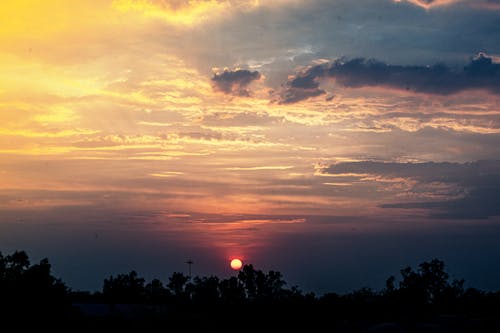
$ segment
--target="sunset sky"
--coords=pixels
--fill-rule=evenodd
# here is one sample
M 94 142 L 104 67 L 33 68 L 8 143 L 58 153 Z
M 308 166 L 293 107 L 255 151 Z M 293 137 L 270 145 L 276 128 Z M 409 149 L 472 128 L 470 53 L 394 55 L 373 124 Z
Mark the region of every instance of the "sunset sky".
M 310 292 L 345 291 L 364 286 L 381 288 L 386 278 L 403 267 L 436 257 L 446 261 L 451 274 L 479 288 L 500 290 L 500 0 L 133 0 L 16 0 L 0 2 L 0 251 L 5 254 L 22 248 L 35 260 L 48 256 L 56 274 L 75 289 L 97 290 L 106 276 L 135 270 L 147 278 L 158 277 L 164 280 L 174 271 L 187 272 L 186 260 L 193 259 L 193 274 L 230 276 L 229 260 L 236 257 L 261 269 L 281 271 L 289 283 Z

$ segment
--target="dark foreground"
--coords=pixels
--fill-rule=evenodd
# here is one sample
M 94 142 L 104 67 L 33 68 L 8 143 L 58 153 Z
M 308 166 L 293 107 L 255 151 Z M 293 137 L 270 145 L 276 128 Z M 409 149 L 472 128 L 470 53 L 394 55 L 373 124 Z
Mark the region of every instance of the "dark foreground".
M 103 330 L 172 331 L 274 331 L 349 332 L 500 332 L 500 292 L 485 292 L 472 288 L 464 289 L 462 280 L 450 281 L 443 262 L 436 259 L 420 264 L 417 271 L 409 267 L 402 269 L 400 278 L 388 277 L 384 290 L 361 289 L 345 295 L 330 293 L 320 297 L 302 292 L 296 287 L 288 288 L 280 273 L 272 271 L 266 273 L 256 269 L 251 265 L 244 266 L 237 276 L 222 280 L 214 276 L 189 278 L 181 273 L 174 273 L 165 285 L 157 278 L 148 283 L 134 272 L 110 277 L 104 281 L 102 292 L 91 293 L 71 290 L 60 280 L 52 276 L 48 259 L 32 266 L 25 252 L 16 252 L 7 256 L 0 255 L 0 318 L 2 325 L 0 331 L 21 330 L 30 328 L 75 331 Z

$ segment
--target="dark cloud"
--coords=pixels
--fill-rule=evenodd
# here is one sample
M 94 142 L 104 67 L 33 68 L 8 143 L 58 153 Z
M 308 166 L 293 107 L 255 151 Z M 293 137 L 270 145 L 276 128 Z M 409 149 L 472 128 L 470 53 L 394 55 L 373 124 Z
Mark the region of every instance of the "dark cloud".
M 448 95 L 471 89 L 483 89 L 496 93 L 500 92 L 500 64 L 493 62 L 493 58 L 480 53 L 461 69 L 457 70 L 442 64 L 438 64 L 431 66 L 412 66 L 390 65 L 376 60 L 360 58 L 349 60 L 343 59 L 311 66 L 289 79 L 280 95 L 280 102 L 285 104 L 295 102 L 327 93 L 319 87 L 321 79 L 333 78 L 337 84 L 352 88 L 379 86 L 421 93 L 440 95 Z
M 282 104 L 289 104 L 294 103 L 314 97 L 326 94 L 325 90 L 317 88 L 310 88 L 312 89 L 302 88 L 288 87 L 282 91 L 280 95 L 280 100 L 278 101 Z
M 293 103 L 313 97 L 326 94 L 325 90 L 319 88 L 320 83 L 319 79 L 324 76 L 328 64 L 322 64 L 310 67 L 297 75 L 286 83 L 285 88 L 281 93 L 280 102 L 284 104 Z
M 500 161 L 481 161 L 465 163 L 435 162 L 413 163 L 380 162 L 374 161 L 363 161 L 359 162 L 346 162 L 332 165 L 323 171 L 329 174 L 344 174 L 348 173 L 367 174 L 372 174 L 390 177 L 400 177 L 411 178 L 427 182 L 441 181 L 449 183 L 453 182 L 460 183 L 467 185 L 478 185 L 478 180 L 487 180 L 479 176 L 488 176 L 495 175 L 500 177 Z
M 466 197 L 462 199 L 446 201 L 426 202 L 398 203 L 381 205 L 381 207 L 386 208 L 415 209 L 414 208 L 428 209 L 432 210 L 430 216 L 434 218 L 470 219 L 484 219 L 493 216 L 500 216 L 500 183 L 497 178 L 497 182 L 488 187 L 485 187 L 472 190 Z
M 214 88 L 227 94 L 231 94 L 241 96 L 249 96 L 249 92 L 247 88 L 249 84 L 253 81 L 260 79 L 261 75 L 258 71 L 252 71 L 241 69 L 234 70 L 234 71 L 225 69 L 222 73 L 217 73 L 213 76 L 212 80 L 214 84 Z
M 400 202 L 382 205 L 383 208 L 401 208 L 405 209 L 420 208 L 430 209 L 432 218 L 486 218 L 492 216 L 500 216 L 500 161 L 481 161 L 465 163 L 436 163 L 432 162 L 424 163 L 387 163 L 371 161 L 353 162 L 335 164 L 322 171 L 328 174 L 335 175 L 351 174 L 370 175 L 388 178 L 405 178 L 414 180 L 421 184 L 441 184 L 456 185 L 456 191 L 444 194 L 450 196 L 449 200 L 443 197 L 443 188 L 436 185 L 435 190 L 438 194 L 439 200 L 432 199 L 432 192 L 429 196 L 430 200 L 415 202 Z M 433 187 L 426 187 L 428 192 Z

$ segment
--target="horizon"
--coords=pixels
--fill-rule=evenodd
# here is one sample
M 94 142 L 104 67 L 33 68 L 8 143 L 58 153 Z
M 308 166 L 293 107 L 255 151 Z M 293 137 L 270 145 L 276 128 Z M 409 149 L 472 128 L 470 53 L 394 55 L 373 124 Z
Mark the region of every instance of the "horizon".
M 56 275 L 76 289 L 98 291 L 104 278 L 134 270 L 148 279 L 187 271 L 186 261 L 192 259 L 193 276 L 230 276 L 230 259 L 237 258 L 260 269 L 280 271 L 290 284 L 315 293 L 347 292 L 360 287 L 382 288 L 386 278 L 406 266 L 437 258 L 444 260 L 452 277 L 465 278 L 466 284 L 485 290 L 500 290 L 500 211 L 500 2 L 496 0 L 310 0 L 257 1 L 253 0 L 134 0 L 58 1 L 18 0 L 0 3 L 0 230 L 0 253 L 25 249 L 34 260 L 48 257 Z
M 282 281 L 278 289 L 285 293 L 294 291 L 303 296 L 322 297 L 330 294 L 345 295 L 359 293 L 366 289 L 373 294 L 386 295 L 390 284 L 394 288 L 404 290 L 405 276 L 404 271 L 409 270 L 423 277 L 423 271 L 431 272 L 435 278 L 443 274 L 445 283 L 451 286 L 457 282 L 460 290 L 456 296 L 458 297 L 468 293 L 498 293 L 498 290 L 483 290 L 466 284 L 465 280 L 449 274 L 449 270 L 446 263 L 438 258 L 423 261 L 414 266 L 408 265 L 401 267 L 398 274 L 388 275 L 383 287 L 375 288 L 362 285 L 347 291 L 339 292 L 332 290 L 317 294 L 313 291 L 303 290 L 299 285 L 288 283 L 280 271 L 271 269 L 266 271 L 256 267 L 251 263 L 244 263 L 238 258 L 231 260 L 230 269 L 231 273 L 220 276 L 215 274 L 203 275 L 191 274 L 191 267 L 194 263 L 191 259 L 183 263 L 189 264 L 187 272 L 173 271 L 166 277 L 155 276 L 145 279 L 140 273 L 133 269 L 115 274 L 111 274 L 102 279 L 102 288 L 91 290 L 76 289 L 69 285 L 62 279 L 52 275 L 53 268 L 48 257 L 35 261 L 23 250 L 17 250 L 11 253 L 0 253 L 0 259 L 6 266 L 8 270 L 12 270 L 15 266 L 20 264 L 19 258 L 25 257 L 29 262 L 20 269 L 24 274 L 37 269 L 36 266 L 48 265 L 49 269 L 44 273 L 52 277 L 52 284 L 65 286 L 67 294 L 87 293 L 92 294 L 106 293 L 106 283 L 115 280 L 119 281 L 127 276 L 137 280 L 145 289 L 147 284 L 156 281 L 160 282 L 161 287 L 167 286 L 170 291 L 175 292 L 167 285 L 173 280 L 180 276 L 185 280 L 183 290 L 191 293 L 185 284 L 191 283 L 196 285 L 205 279 L 216 278 L 219 284 L 234 278 L 245 284 L 245 278 L 250 270 L 255 273 L 264 273 L 263 277 L 272 279 L 275 277 Z M 436 271 L 428 270 L 429 267 L 435 267 Z M 20 279 L 19 284 L 25 283 Z M 36 280 L 30 280 L 28 284 Z

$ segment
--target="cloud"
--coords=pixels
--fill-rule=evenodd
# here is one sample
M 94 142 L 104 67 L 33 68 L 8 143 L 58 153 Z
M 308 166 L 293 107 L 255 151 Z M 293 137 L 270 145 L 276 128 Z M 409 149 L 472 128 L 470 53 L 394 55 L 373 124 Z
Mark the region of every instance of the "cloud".
M 251 71 L 243 69 L 231 70 L 226 69 L 221 73 L 215 73 L 212 79 L 215 89 L 225 93 L 240 96 L 249 96 L 249 92 L 247 88 L 249 84 L 253 81 L 260 79 L 261 75 L 258 71 Z
M 500 1 L 498 0 L 489 0 L 485 1 L 476 3 L 473 3 L 473 7 L 481 9 L 494 10 L 500 10 Z
M 441 218 L 483 218 L 500 215 L 500 161 L 487 160 L 467 163 L 430 162 L 422 163 L 388 163 L 372 161 L 346 162 L 332 165 L 322 170 L 323 175 L 336 176 L 340 178 L 348 174 L 352 178 L 358 177 L 360 181 L 374 181 L 380 183 L 382 187 L 389 188 L 393 191 L 400 191 L 395 197 L 402 197 L 403 192 L 411 191 L 416 192 L 421 191 L 421 200 L 382 204 L 381 207 L 387 208 L 413 209 L 417 208 L 430 209 L 430 217 Z M 397 182 L 409 184 L 409 186 L 399 187 L 392 185 Z
M 280 102 L 286 104 L 325 94 L 327 92 L 320 88 L 320 80 L 329 78 L 334 79 L 336 83 L 342 86 L 351 88 L 370 87 L 385 87 L 419 93 L 438 95 L 448 95 L 471 89 L 482 89 L 496 93 L 500 92 L 500 64 L 496 63 L 494 58 L 480 52 L 477 56 L 473 57 L 469 63 L 460 70 L 456 70 L 443 64 L 438 64 L 431 66 L 413 66 L 391 65 L 372 59 L 359 58 L 348 60 L 342 58 L 331 62 L 326 62 L 308 67 L 291 78 L 285 83 L 284 88 L 280 93 Z
M 394 0 L 394 2 L 408 2 L 420 7 L 427 9 L 440 6 L 451 5 L 460 2 L 464 2 L 464 0 Z
M 468 219 L 483 219 L 494 216 L 500 216 L 500 183 L 497 179 L 496 187 L 484 187 L 472 190 L 467 197 L 462 199 L 446 201 L 424 202 L 401 203 L 387 204 L 381 205 L 382 208 L 417 209 L 431 209 L 430 217 L 437 218 Z
M 410 162 L 406 163 L 369 161 L 349 162 L 334 164 L 323 170 L 325 172 L 329 174 L 344 174 L 348 173 L 363 174 L 372 174 L 395 178 L 396 177 L 403 177 L 412 178 L 420 181 L 429 182 L 438 181 L 450 183 L 452 182 L 461 183 L 467 185 L 475 185 L 478 175 L 490 175 L 494 174 L 500 176 L 500 161 L 486 161 L 481 161 L 465 163 L 437 162 L 414 163 Z
M 219 111 L 212 113 L 208 113 L 202 116 L 200 120 L 205 127 L 215 128 L 227 130 L 232 130 L 233 127 L 252 129 L 262 128 L 274 124 L 278 124 L 283 122 L 285 118 L 271 115 L 266 112 L 251 110 L 253 111 L 248 110 L 243 112 Z
M 496 0 L 482 0 L 484 1 L 478 0 L 393 0 L 397 3 L 403 2 L 407 2 L 420 7 L 427 9 L 431 9 L 435 7 L 439 7 L 457 4 L 462 3 L 469 5 L 474 8 L 485 9 L 500 10 L 500 1 Z
M 326 62 L 321 64 L 307 68 L 295 76 L 285 84 L 285 88 L 281 93 L 280 103 L 285 104 L 293 103 L 310 98 L 326 94 L 326 91 L 318 87 L 320 84 L 319 79 L 323 77 L 328 66 Z
M 112 4 L 114 8 L 122 12 L 133 12 L 141 14 L 147 17 L 162 19 L 164 22 L 177 25 L 184 25 L 189 26 L 201 23 L 208 19 L 212 19 L 230 8 L 231 4 L 224 1 L 211 1 L 197 0 L 193 1 L 181 0 L 162 1 L 158 0 L 114 0 Z
M 208 21 L 215 21 L 222 16 L 227 16 L 234 13 L 242 12 L 244 13 L 264 7 L 280 6 L 282 4 L 292 3 L 298 0 L 285 0 L 273 1 L 273 4 L 266 4 L 253 0 L 151 0 L 113 0 L 112 7 L 123 12 L 135 12 L 151 18 L 160 19 L 169 24 L 188 26 L 198 25 Z

